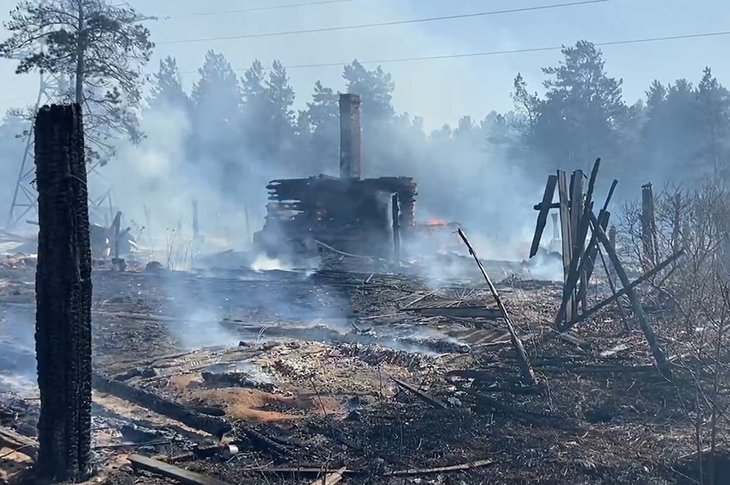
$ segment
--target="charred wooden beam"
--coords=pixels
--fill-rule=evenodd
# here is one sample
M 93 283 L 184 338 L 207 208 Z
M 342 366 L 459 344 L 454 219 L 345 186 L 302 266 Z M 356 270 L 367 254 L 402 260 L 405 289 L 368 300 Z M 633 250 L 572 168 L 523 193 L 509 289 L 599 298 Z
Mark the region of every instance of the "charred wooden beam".
M 553 208 L 552 200 L 554 196 L 555 188 L 558 180 L 558 176 L 550 175 L 548 179 L 541 203 L 535 206 L 535 209 L 540 211 L 538 218 L 535 232 L 532 243 L 529 257 L 531 258 L 537 254 L 542 236 L 547 220 L 549 209 Z M 560 208 L 559 204 L 554 208 Z
M 107 393 L 131 402 L 178 421 L 192 428 L 206 432 L 218 437 L 231 430 L 232 426 L 225 419 L 202 414 L 176 402 L 168 400 L 150 392 L 132 386 L 123 382 L 114 380 L 95 372 L 93 376 L 93 387 L 99 391 Z
M 400 232 L 400 212 L 399 195 L 396 193 L 392 195 L 392 229 L 393 235 L 394 257 L 396 261 L 400 260 L 401 241 Z
M 44 107 L 38 112 L 35 125 L 35 156 L 39 219 L 38 262 L 36 277 L 37 308 L 36 323 L 36 349 L 41 408 L 38 426 L 39 450 L 37 466 L 39 475 L 47 479 L 61 481 L 79 481 L 89 472 L 91 441 L 91 255 L 87 184 L 82 117 L 79 105 L 61 106 Z
M 626 290 L 626 294 L 630 301 L 632 309 L 642 331 L 652 352 L 658 369 L 665 379 L 672 381 L 673 377 L 670 365 L 665 353 L 658 340 L 649 322 L 636 292 L 632 286 L 615 250 L 611 245 L 608 237 L 604 232 L 594 214 L 590 213 L 591 223 L 593 224 L 594 232 L 605 249 L 623 286 Z
M 629 285 L 615 292 L 612 296 L 608 297 L 595 305 L 579 316 L 567 324 L 564 331 L 567 331 L 577 324 L 589 318 L 608 305 L 616 301 L 621 297 L 627 294 L 628 290 L 636 288 L 639 285 L 647 281 L 653 277 L 668 266 L 672 265 L 680 258 L 684 255 L 684 250 L 680 250 L 650 271 L 646 273 Z

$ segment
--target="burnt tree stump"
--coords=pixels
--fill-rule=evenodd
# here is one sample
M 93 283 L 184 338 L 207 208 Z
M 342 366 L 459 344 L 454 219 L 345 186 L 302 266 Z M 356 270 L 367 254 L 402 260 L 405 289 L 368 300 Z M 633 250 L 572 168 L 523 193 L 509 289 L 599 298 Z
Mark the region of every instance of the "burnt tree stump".
M 84 152 L 84 140 L 81 111 L 79 105 L 61 106 L 43 107 L 37 114 L 35 126 L 35 155 L 39 218 L 38 261 L 36 276 L 37 311 L 36 318 L 36 353 L 41 406 L 38 428 L 39 448 L 37 471 L 42 478 L 60 481 L 79 481 L 88 473 L 90 462 L 91 412 L 91 253 L 86 170 Z

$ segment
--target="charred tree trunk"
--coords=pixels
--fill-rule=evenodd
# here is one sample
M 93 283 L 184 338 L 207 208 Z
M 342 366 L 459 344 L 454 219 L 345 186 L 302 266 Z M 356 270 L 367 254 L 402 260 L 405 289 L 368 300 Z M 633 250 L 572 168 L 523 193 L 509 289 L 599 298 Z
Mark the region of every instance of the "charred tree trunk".
M 35 155 L 39 218 L 38 261 L 36 280 L 37 305 L 36 328 L 36 348 L 41 407 L 38 428 L 39 442 L 38 473 L 46 479 L 62 481 L 78 481 L 88 473 L 90 458 L 91 390 L 91 259 L 86 172 L 84 153 L 84 139 L 80 106 L 76 105 L 44 107 L 38 113 L 35 126 Z

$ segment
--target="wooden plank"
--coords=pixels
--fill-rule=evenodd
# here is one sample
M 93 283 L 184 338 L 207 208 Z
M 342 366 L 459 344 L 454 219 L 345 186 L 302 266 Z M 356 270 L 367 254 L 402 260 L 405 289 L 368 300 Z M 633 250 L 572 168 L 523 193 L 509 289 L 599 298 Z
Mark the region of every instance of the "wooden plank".
M 547 220 L 549 210 L 552 206 L 552 200 L 554 196 L 555 188 L 557 183 L 558 177 L 554 175 L 549 175 L 542 201 L 540 205 L 536 228 L 533 238 L 529 257 L 531 258 L 537 253 L 542 236 Z
M 512 345 L 515 351 L 517 361 L 519 366 L 523 381 L 529 385 L 537 385 L 537 380 L 532 369 L 530 362 L 522 342 L 517 334 L 507 311 L 500 296 L 480 260 L 477 254 L 466 237 L 462 229 L 458 229 L 458 233 L 464 242 L 473 257 L 499 308 L 506 323 Z
M 0 427 L 0 447 L 3 446 L 20 452 L 36 460 L 39 446 L 37 441 L 31 438 L 22 435 L 6 427 Z
M 583 221 L 584 211 L 584 179 L 582 170 L 576 170 L 572 175 L 570 207 L 572 236 L 572 246 L 571 263 L 576 260 L 579 261 L 583 258 L 585 239 L 587 232 L 587 221 Z M 578 300 L 575 296 L 575 287 L 572 291 L 573 295 L 571 302 L 571 314 L 576 316 Z M 584 272 L 579 272 L 578 278 L 583 279 Z
M 556 316 L 554 323 L 556 329 L 560 331 L 565 331 L 568 322 L 572 320 L 571 314 L 576 315 L 576 308 L 570 306 L 576 304 L 576 299 L 575 290 L 577 286 L 580 275 L 585 273 L 589 261 L 586 257 L 580 258 L 577 253 L 572 261 L 568 272 L 568 276 L 564 284 L 561 305 Z M 586 239 L 588 220 L 585 216 L 581 223 L 579 238 Z M 589 247 L 596 243 L 596 235 L 594 231 L 589 243 Z
M 586 310 L 587 291 L 593 271 L 595 267 L 595 261 L 598 251 L 598 246 L 597 241 L 593 240 L 593 242 L 588 245 L 585 256 L 587 264 L 584 272 L 581 276 L 581 283 L 578 290 L 577 299 L 581 304 L 584 313 Z M 604 211 L 600 211 L 598 218 L 599 223 L 605 232 L 607 228 L 610 217 L 610 212 Z
M 564 271 L 564 282 L 568 280 L 569 270 L 572 258 L 572 232 L 570 224 L 570 202 L 569 198 L 567 174 L 563 171 L 558 171 L 558 191 L 560 203 L 561 241 L 562 239 L 562 255 Z M 570 320 L 573 318 L 572 309 L 572 300 L 570 300 L 567 312 L 567 319 Z
M 128 458 L 135 470 L 143 470 L 150 473 L 165 477 L 186 485 L 230 485 L 229 483 L 186 470 L 182 468 L 150 458 L 135 454 L 131 454 Z
M 335 485 L 341 482 L 347 469 L 346 467 L 343 467 L 338 470 L 332 473 L 326 473 L 323 477 L 316 480 L 310 483 L 310 485 Z
M 632 309 L 654 357 L 657 367 L 664 378 L 671 382 L 673 379 L 671 368 L 666 356 L 650 324 L 639 299 L 626 274 L 615 250 L 611 245 L 608 237 L 600 226 L 594 214 L 590 213 L 589 215 L 594 228 L 594 232 L 605 249 L 614 266 L 616 272 L 622 284 L 631 303 Z

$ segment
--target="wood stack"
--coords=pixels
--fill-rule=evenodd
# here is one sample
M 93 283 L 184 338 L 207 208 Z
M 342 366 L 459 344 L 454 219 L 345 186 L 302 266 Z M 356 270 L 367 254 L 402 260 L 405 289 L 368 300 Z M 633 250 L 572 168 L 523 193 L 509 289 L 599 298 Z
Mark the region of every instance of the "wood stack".
M 565 332 L 607 304 L 605 300 L 589 310 L 586 304 L 587 291 L 598 255 L 602 258 L 601 247 L 605 250 L 611 264 L 611 270 L 605 265 L 610 286 L 615 295 L 611 301 L 616 301 L 619 293 L 626 294 L 631 304 L 631 308 L 650 347 L 658 368 L 666 379 L 672 380 L 672 372 L 664 352 L 650 324 L 635 290 L 637 282 L 631 283 L 616 253 L 615 244 L 607 234 L 610 215 L 608 208 L 618 181 L 614 180 L 603 205 L 596 216 L 594 212 L 594 191 L 601 160 L 597 158 L 588 181 L 587 190 L 583 190 L 583 174 L 579 169 L 573 173 L 569 185 L 566 172 L 560 171 L 555 175 L 549 176 L 541 203 L 534 207 L 539 211 L 536 229 L 532 243 L 530 257 L 537 254 L 549 211 L 558 208 L 560 218 L 564 272 L 564 283 L 561 304 L 554 322 L 555 329 Z M 614 272 L 622 284 L 621 292 L 616 291 L 611 277 Z M 559 201 L 553 204 L 554 193 L 557 186 Z M 666 266 L 666 262 L 659 265 L 652 264 L 650 269 L 656 269 Z M 675 261 L 682 254 L 675 254 L 670 260 Z M 646 209 L 646 187 L 644 187 L 645 213 Z M 651 237 L 651 231 L 644 231 Z

